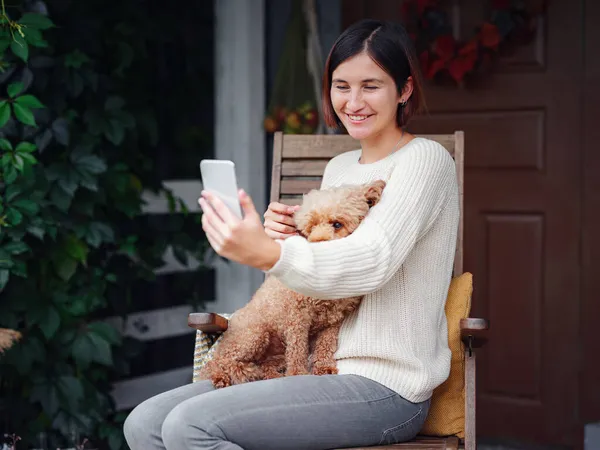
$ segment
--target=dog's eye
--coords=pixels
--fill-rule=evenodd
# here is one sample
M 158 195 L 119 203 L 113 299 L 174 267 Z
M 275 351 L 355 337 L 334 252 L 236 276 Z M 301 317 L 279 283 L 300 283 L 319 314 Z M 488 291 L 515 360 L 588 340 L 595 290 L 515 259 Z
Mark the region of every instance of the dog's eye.
M 336 230 L 341 229 L 343 226 L 343 224 L 339 222 L 333 222 L 332 225 Z
M 369 207 L 372 207 L 374 203 L 373 200 L 369 199 L 368 201 L 367 199 L 367 203 Z

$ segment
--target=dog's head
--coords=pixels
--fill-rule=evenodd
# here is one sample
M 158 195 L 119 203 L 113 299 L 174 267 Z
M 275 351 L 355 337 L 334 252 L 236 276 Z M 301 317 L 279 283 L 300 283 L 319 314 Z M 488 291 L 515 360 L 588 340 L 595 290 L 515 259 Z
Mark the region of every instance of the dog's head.
M 359 225 L 367 214 L 370 208 L 376 205 L 379 201 L 386 183 L 382 179 L 367 184 L 355 186 L 345 186 L 323 190 L 313 190 L 304 196 L 302 205 L 294 216 L 298 232 L 310 242 L 328 241 L 345 237 L 351 234 Z

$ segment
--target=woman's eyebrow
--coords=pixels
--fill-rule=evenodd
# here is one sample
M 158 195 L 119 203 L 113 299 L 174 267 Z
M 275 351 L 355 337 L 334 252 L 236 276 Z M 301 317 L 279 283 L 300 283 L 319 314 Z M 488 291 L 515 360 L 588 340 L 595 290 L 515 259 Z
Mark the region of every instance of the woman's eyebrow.
M 368 78 L 370 79 L 366 79 L 362 80 L 362 83 L 376 83 L 383 84 L 383 82 L 381 79 L 373 78 Z M 345 80 L 338 78 L 332 80 L 332 83 L 348 83 Z

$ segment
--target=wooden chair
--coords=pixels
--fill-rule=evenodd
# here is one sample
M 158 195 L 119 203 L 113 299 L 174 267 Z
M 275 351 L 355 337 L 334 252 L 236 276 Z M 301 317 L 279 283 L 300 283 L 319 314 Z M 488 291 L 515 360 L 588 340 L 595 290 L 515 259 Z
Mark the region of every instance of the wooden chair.
M 295 205 L 301 202 L 303 194 L 314 188 L 319 188 L 324 169 L 329 159 L 341 153 L 359 148 L 359 143 L 348 135 L 287 135 L 277 132 L 274 137 L 274 154 L 272 170 L 272 183 L 270 200 Z M 456 436 L 440 437 L 432 437 L 420 436 L 410 442 L 400 444 L 370 447 L 369 449 L 391 450 L 410 449 L 459 449 L 476 450 L 475 421 L 475 354 L 473 350 L 484 343 L 488 326 L 484 319 L 467 318 L 460 321 L 462 339 L 465 344 L 465 438 L 460 440 Z M 463 197 L 464 175 L 464 132 L 458 131 L 453 134 L 445 135 L 421 135 L 442 144 L 452 155 L 455 160 L 460 191 L 460 206 L 461 214 L 453 274 L 457 276 L 463 273 Z M 221 333 L 227 329 L 227 318 L 214 313 L 191 313 L 188 318 L 188 325 L 207 334 Z M 366 448 L 355 448 L 354 450 L 366 450 Z

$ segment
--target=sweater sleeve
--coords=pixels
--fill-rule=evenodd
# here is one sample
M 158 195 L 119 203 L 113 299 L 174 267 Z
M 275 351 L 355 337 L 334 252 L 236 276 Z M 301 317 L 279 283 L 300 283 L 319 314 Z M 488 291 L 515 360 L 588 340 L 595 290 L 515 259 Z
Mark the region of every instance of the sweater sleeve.
M 290 288 L 305 295 L 326 299 L 342 298 L 362 295 L 378 290 L 397 272 L 420 237 L 426 233 L 443 207 L 450 191 L 457 188 L 455 166 L 449 153 L 440 146 L 425 146 L 405 153 L 399 157 L 387 183 L 380 201 L 369 213 L 354 233 L 345 238 L 327 242 L 309 243 L 304 237 L 296 236 L 279 242 L 282 248 L 280 259 L 267 273 L 274 275 Z

